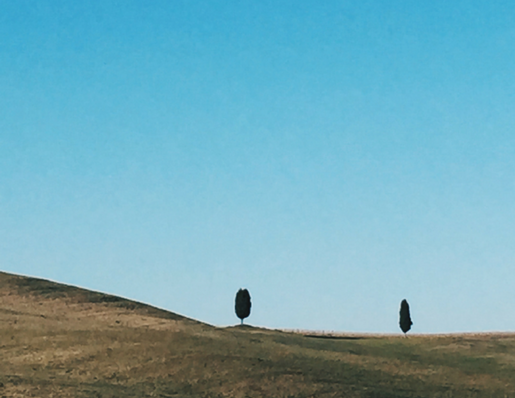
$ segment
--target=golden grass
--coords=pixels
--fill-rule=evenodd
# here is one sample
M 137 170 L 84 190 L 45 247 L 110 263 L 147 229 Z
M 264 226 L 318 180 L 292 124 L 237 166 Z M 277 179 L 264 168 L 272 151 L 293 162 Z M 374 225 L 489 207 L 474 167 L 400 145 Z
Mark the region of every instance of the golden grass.
M 391 335 L 368 335 L 281 331 L 241 326 L 226 328 L 218 328 L 145 305 L 114 297 L 41 280 L 0 273 L 0 333 L 1 338 L 0 397 L 286 397 L 515 397 L 515 334 L 413 335 L 409 338 Z

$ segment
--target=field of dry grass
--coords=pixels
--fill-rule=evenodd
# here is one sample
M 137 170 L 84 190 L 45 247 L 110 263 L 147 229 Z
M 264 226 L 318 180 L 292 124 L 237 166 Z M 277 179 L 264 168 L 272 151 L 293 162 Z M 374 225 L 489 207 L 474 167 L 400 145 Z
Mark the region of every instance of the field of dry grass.
M 249 327 L 218 328 L 145 305 L 116 297 L 41 280 L 0 273 L 0 397 L 311 397 L 515 397 L 515 334 L 476 334 L 402 337 L 398 336 L 328 334 L 280 331 Z

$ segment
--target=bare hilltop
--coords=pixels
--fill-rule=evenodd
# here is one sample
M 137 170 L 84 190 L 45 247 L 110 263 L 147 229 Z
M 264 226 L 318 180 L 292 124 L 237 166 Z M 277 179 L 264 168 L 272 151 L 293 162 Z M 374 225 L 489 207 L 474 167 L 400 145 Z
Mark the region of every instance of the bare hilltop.
M 0 397 L 77 397 L 82 398 L 131 397 L 298 397 L 515 397 L 515 334 L 484 334 L 389 336 L 287 332 L 247 326 L 219 328 L 144 304 L 113 296 L 39 279 L 0 273 Z

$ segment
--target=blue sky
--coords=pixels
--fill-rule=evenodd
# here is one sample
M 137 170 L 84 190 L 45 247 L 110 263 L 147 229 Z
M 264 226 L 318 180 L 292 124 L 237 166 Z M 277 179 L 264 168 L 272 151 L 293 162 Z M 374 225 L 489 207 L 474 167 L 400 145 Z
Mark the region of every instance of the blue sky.
M 216 325 L 235 324 L 234 295 L 241 286 L 249 289 L 254 303 L 248 322 L 258 326 L 364 332 L 398 332 L 398 306 L 405 297 L 411 305 L 414 333 L 515 330 L 515 76 L 515 6 L 507 1 L 404 2 L 398 1 L 257 1 L 5 1 L 0 2 L 0 268 L 5 271 L 36 276 L 136 299 Z

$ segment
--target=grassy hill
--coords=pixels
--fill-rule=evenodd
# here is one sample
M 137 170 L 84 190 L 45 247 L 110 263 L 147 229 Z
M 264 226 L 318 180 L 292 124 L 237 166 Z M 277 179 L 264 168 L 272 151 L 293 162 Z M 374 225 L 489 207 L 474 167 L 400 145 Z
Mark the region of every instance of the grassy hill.
M 454 335 L 440 336 L 403 336 L 309 335 L 243 326 L 218 328 L 136 302 L 43 280 L 0 273 L 0 397 L 273 397 L 515 397 L 515 334 Z

